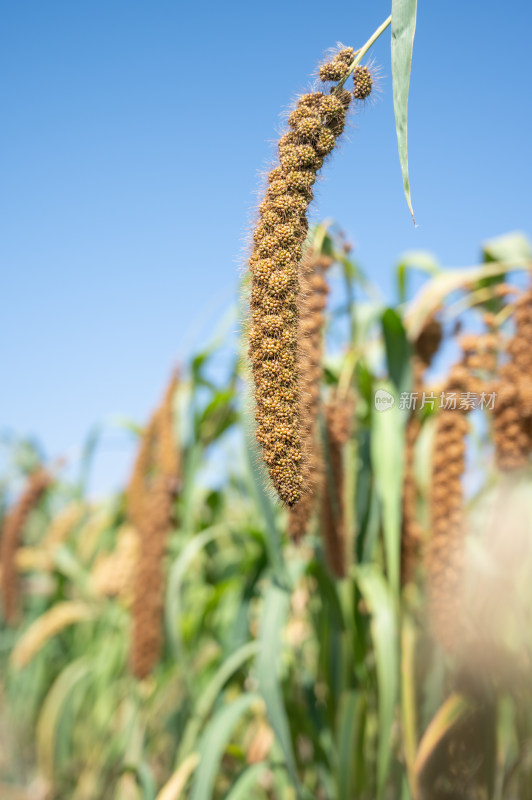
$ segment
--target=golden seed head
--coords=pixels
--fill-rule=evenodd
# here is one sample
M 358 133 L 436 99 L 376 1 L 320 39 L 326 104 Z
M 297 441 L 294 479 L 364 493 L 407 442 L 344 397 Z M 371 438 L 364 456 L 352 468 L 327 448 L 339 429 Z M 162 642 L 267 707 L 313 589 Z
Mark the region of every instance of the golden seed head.
M 340 60 L 333 60 L 333 61 L 322 65 L 319 70 L 319 76 L 322 82 L 327 82 L 332 81 L 336 82 L 345 78 L 348 72 L 348 64 L 347 64 Z
M 316 174 L 311 170 L 291 170 L 285 174 L 284 179 L 289 190 L 296 191 L 301 193 L 310 192 L 313 185 L 316 179 Z
M 369 69 L 365 66 L 358 65 L 355 69 L 353 75 L 353 85 L 354 83 L 353 94 L 354 98 L 358 100 L 365 100 L 371 93 L 373 86 L 373 80 Z
M 353 60 L 354 56 L 354 49 L 351 47 L 346 47 L 339 51 L 336 55 L 334 60 L 338 61 L 345 64 L 349 66 Z
M 318 109 L 323 96 L 323 92 L 315 92 L 302 95 L 299 99 L 298 103 L 298 107 L 306 107 L 312 109 Z
M 318 136 L 322 127 L 318 114 L 313 114 L 315 115 L 302 117 L 297 123 L 295 127 L 295 132 L 298 137 L 312 141 L 314 141 Z
M 319 164 L 319 160 L 313 147 L 309 144 L 294 145 L 294 144 L 279 145 L 279 155 L 281 164 L 284 170 L 288 171 L 298 169 L 312 168 L 317 169 Z
M 268 175 L 268 183 L 271 183 L 281 178 L 283 178 L 284 174 L 282 167 L 278 166 L 270 171 Z
M 324 128 L 320 133 L 315 145 L 317 154 L 321 156 L 325 156 L 329 154 L 334 149 L 335 143 L 335 136 L 331 131 Z
M 287 192 L 288 188 L 285 178 L 283 177 L 271 182 L 267 192 L 267 196 L 274 198 L 278 196 Z
M 352 93 L 345 89 L 341 89 L 336 95 L 340 101 L 340 102 L 346 111 L 349 107 L 352 100 Z

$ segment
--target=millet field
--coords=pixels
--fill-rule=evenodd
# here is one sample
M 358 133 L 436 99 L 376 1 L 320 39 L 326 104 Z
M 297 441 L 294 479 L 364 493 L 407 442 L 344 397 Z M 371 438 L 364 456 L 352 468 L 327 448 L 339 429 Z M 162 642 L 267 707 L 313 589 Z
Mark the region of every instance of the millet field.
M 389 184 L 405 188 L 404 226 L 414 225 L 407 148 L 407 110 L 417 9 L 415 0 L 392 0 L 391 13 L 364 42 L 334 45 L 313 64 L 299 64 L 302 92 L 289 85 L 271 163 L 258 180 L 258 199 L 249 198 L 251 218 L 241 267 L 233 269 L 236 303 L 234 336 L 216 335 L 168 369 L 166 386 L 153 387 L 153 413 L 126 426 L 135 448 L 124 486 L 97 498 L 88 488 L 100 440 L 89 435 L 74 469 L 62 453 L 50 453 L 2 421 L 0 497 L 0 800 L 532 800 L 532 247 L 526 234 L 513 230 L 477 241 L 477 263 L 446 267 L 429 250 L 409 250 L 386 267 L 394 295 L 384 292 L 375 271 L 362 266 L 351 237 L 359 194 L 340 219 L 312 216 L 313 202 L 333 156 L 339 165 L 378 102 L 388 104 L 395 124 L 399 161 Z M 383 81 L 372 48 L 386 38 L 391 49 L 391 75 Z M 259 105 L 260 92 L 244 101 Z

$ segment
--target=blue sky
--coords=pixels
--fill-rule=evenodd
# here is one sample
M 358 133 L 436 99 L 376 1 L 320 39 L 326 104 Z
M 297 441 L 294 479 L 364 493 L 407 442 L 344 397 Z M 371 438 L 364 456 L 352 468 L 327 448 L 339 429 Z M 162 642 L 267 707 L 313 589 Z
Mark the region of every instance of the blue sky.
M 158 399 L 171 368 L 203 342 L 235 297 L 260 171 L 270 164 L 282 109 L 305 87 L 323 52 L 338 41 L 359 47 L 389 13 L 390 2 L 355 2 L 325 6 L 319 2 L 203 3 L 121 0 L 81 2 L 27 0 L 23 3 L 3 2 L 0 32 L 0 177 L 0 354 L 3 374 L 0 408 L 0 430 L 39 436 L 49 457 L 76 453 L 93 423 L 119 415 L 142 422 Z M 312 218 L 333 217 L 347 232 L 365 269 L 391 297 L 393 264 L 402 250 L 430 249 L 447 265 L 474 264 L 481 240 L 518 228 L 532 236 L 532 183 L 529 37 L 532 11 L 527 2 L 421 2 L 414 51 L 409 112 L 411 185 L 418 226 L 414 229 L 403 197 L 394 130 L 388 31 L 372 52 L 383 73 L 381 100 L 357 116 L 344 144 L 324 171 Z M 128 437 L 118 432 L 108 435 L 97 465 L 96 490 L 118 485 L 127 473 Z

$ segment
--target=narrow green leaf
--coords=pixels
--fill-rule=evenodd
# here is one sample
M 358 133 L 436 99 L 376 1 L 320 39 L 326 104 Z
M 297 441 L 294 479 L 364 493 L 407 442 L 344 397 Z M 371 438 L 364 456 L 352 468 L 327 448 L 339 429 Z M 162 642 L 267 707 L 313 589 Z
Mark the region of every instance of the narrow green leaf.
M 355 754 L 357 725 L 359 714 L 359 697 L 355 691 L 344 692 L 340 700 L 338 731 L 338 757 L 337 774 L 338 800 L 352 800 L 355 774 L 354 769 L 356 763 Z
M 101 439 L 103 432 L 103 425 L 94 425 L 90 431 L 84 443 L 80 460 L 78 481 L 76 489 L 76 493 L 79 498 L 83 498 L 86 494 L 89 481 L 90 472 L 93 462 L 97 447 Z
M 282 641 L 281 637 L 289 606 L 290 596 L 288 592 L 273 583 L 266 592 L 261 620 L 260 637 L 260 649 L 257 659 L 257 675 L 260 693 L 264 699 L 269 720 L 283 753 L 288 771 L 295 788 L 298 792 L 298 781 L 295 758 L 293 750 L 289 725 L 280 682 Z
M 245 644 L 223 662 L 203 692 L 198 702 L 193 715 L 184 732 L 179 750 L 179 762 L 189 754 L 195 745 L 197 737 L 224 686 L 236 671 L 250 658 L 258 653 L 259 645 L 256 641 Z
M 410 383 L 411 363 L 411 350 L 401 318 L 393 308 L 389 308 L 384 311 L 381 320 L 389 375 L 399 393 L 406 391 Z
M 392 0 L 391 47 L 391 56 L 394 110 L 400 162 L 405 195 L 410 212 L 415 223 L 414 214 L 411 199 L 408 165 L 407 126 L 407 113 L 413 43 L 416 21 L 417 0 Z
M 357 582 L 371 614 L 371 624 L 372 636 L 375 649 L 378 690 L 378 710 L 379 732 L 377 763 L 377 785 L 379 798 L 383 796 L 391 758 L 391 733 L 399 687 L 398 636 L 394 597 L 381 572 L 373 565 L 364 565 L 356 569 Z
M 403 734 L 403 747 L 408 777 L 408 782 L 412 794 L 414 790 L 414 766 L 417 744 L 417 728 L 415 686 L 415 668 L 416 632 L 413 622 L 409 617 L 405 616 L 402 629 L 401 666 L 401 674 L 402 694 L 401 699 Z
M 432 276 L 438 274 L 441 270 L 440 266 L 433 255 L 426 251 L 408 251 L 401 256 L 396 269 L 397 277 L 399 302 L 402 303 L 406 301 L 407 291 L 407 272 L 414 270 L 425 273 Z
M 142 792 L 142 796 L 143 800 L 155 800 L 156 794 L 156 787 L 155 778 L 149 764 L 145 761 L 142 761 L 135 769 L 137 780 Z
M 266 763 L 259 763 L 250 766 L 238 777 L 230 791 L 226 795 L 225 800 L 250 800 L 252 788 L 255 786 L 261 776 L 267 768 Z M 260 793 L 264 794 L 263 789 Z
M 167 585 L 165 607 L 165 623 L 168 635 L 173 647 L 174 655 L 178 655 L 181 645 L 179 627 L 181 600 L 181 586 L 191 563 L 206 545 L 220 536 L 229 534 L 230 530 L 227 526 L 222 524 L 204 530 L 190 541 L 172 564 L 168 578 Z
M 62 715 L 66 712 L 69 698 L 77 686 L 90 676 L 92 666 L 90 661 L 85 655 L 68 664 L 58 676 L 49 691 L 42 705 L 37 724 L 36 733 L 37 758 L 41 774 L 52 781 L 54 772 L 56 743 Z
M 383 525 L 387 572 L 392 589 L 397 595 L 399 587 L 399 568 L 403 458 L 403 446 L 404 432 L 394 388 L 388 383 L 380 383 L 375 394 L 375 407 L 372 414 L 371 425 L 371 459 L 374 472 L 376 488 L 382 505 Z
M 248 693 L 241 696 L 229 705 L 221 709 L 213 718 L 207 727 L 202 738 L 198 752 L 200 757 L 190 795 L 190 800 L 212 800 L 216 778 L 219 772 L 221 759 L 235 727 L 240 720 L 260 698 L 257 694 Z
M 279 583 L 287 586 L 288 578 L 284 558 L 280 531 L 277 524 L 273 503 L 266 489 L 267 478 L 262 463 L 262 457 L 253 434 L 253 425 L 249 419 L 246 431 L 246 450 L 249 468 L 252 478 L 252 485 L 257 507 L 265 524 L 266 532 L 266 544 L 270 561 Z

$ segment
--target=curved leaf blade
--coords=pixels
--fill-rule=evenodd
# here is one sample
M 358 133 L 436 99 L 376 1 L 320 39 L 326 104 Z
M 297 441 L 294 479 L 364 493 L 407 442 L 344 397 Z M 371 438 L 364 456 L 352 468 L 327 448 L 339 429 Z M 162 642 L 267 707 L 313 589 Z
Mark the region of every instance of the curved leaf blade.
M 290 598 L 289 593 L 276 585 L 272 583 L 265 597 L 261 621 L 260 640 L 260 649 L 257 659 L 257 675 L 260 692 L 265 702 L 269 720 L 284 756 L 287 768 L 295 788 L 299 793 L 299 785 L 295 758 L 293 750 L 287 715 L 284 703 L 280 681 L 280 664 L 282 644 L 281 635 L 288 611 Z
M 391 47 L 391 55 L 394 111 L 400 163 L 401 167 L 405 197 L 414 223 L 415 219 L 412 205 L 408 166 L 407 125 L 407 112 L 413 44 L 416 22 L 417 0 L 392 0 Z
M 235 701 L 221 709 L 213 718 L 204 733 L 199 749 L 199 760 L 189 800 L 211 800 L 222 757 L 234 729 L 238 722 L 250 709 L 260 699 L 258 695 L 249 693 L 241 696 Z
M 235 782 L 233 786 L 225 798 L 225 800 L 250 800 L 252 788 L 256 785 L 261 776 L 268 767 L 264 762 L 248 766 Z
M 391 758 L 391 737 L 395 711 L 399 690 L 399 665 L 397 620 L 393 595 L 381 572 L 373 565 L 364 565 L 357 569 L 357 583 L 371 613 L 371 629 L 375 649 L 378 690 L 378 717 L 379 737 L 377 761 L 377 780 L 378 798 L 383 797 Z
M 415 781 L 414 794 L 415 800 L 419 797 L 419 778 L 430 756 L 435 750 L 438 744 L 452 727 L 472 709 L 472 703 L 464 694 L 452 693 L 440 708 L 426 730 L 419 745 L 414 765 L 414 777 Z
M 200 697 L 194 714 L 191 718 L 184 732 L 179 751 L 180 760 L 189 754 L 195 745 L 196 738 L 209 715 L 225 685 L 232 676 L 246 661 L 257 653 L 259 646 L 256 641 L 245 644 L 223 662 Z

